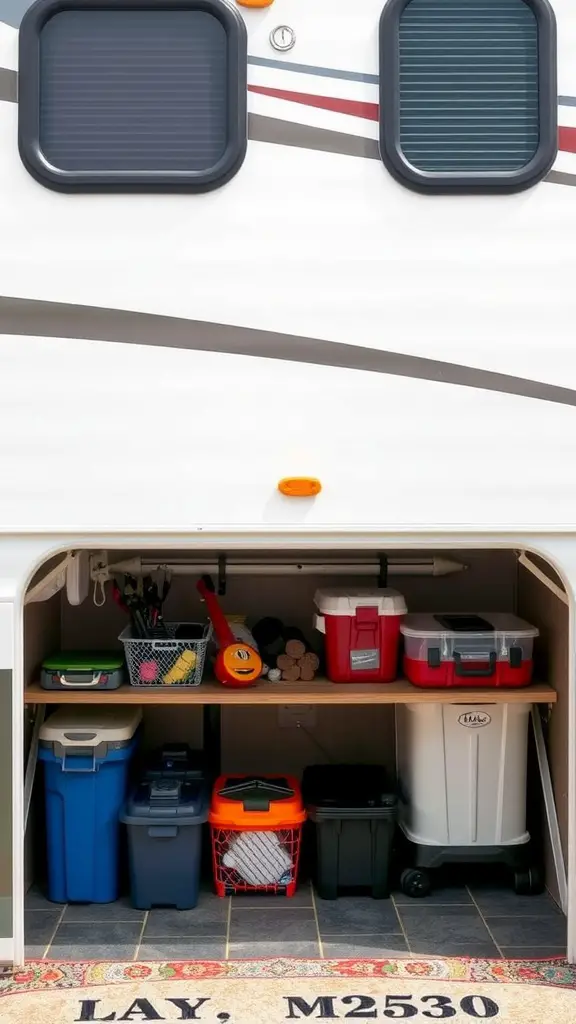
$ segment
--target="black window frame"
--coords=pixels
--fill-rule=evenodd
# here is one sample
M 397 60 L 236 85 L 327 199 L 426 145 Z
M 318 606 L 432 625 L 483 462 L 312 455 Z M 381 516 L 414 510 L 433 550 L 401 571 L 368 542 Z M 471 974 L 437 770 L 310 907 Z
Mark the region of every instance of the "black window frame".
M 40 0 L 25 12 L 20 28 L 19 39 L 18 143 L 21 159 L 29 173 L 42 185 L 61 192 L 205 192 L 221 187 L 237 173 L 245 158 L 247 146 L 247 33 L 243 19 L 237 10 L 221 0 Z M 204 11 L 217 18 L 224 27 L 228 41 L 227 80 L 228 140 L 224 154 L 213 166 L 201 171 L 69 171 L 54 167 L 44 158 L 40 143 L 40 43 L 43 26 L 56 14 L 67 11 L 95 11 L 99 10 L 151 11 Z
M 558 150 L 558 111 L 556 19 L 548 0 L 523 0 L 535 15 L 538 34 L 538 73 L 539 141 L 536 153 L 526 165 L 514 171 L 431 172 L 418 169 L 405 158 L 400 141 L 400 82 L 399 36 L 401 16 L 411 0 L 388 0 L 382 11 L 379 26 L 379 81 L 380 123 L 379 142 L 381 159 L 392 176 L 402 184 L 418 192 L 451 194 L 470 193 L 518 192 L 534 186 L 546 176 L 554 164 Z

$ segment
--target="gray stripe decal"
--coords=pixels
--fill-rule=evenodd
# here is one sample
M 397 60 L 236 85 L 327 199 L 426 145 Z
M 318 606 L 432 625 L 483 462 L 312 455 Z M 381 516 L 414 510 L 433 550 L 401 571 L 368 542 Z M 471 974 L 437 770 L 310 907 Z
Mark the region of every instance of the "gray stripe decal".
M 11 102 L 17 102 L 17 73 L 13 70 L 7 69 L 0 67 L 0 100 Z
M 0 333 L 17 335 L 77 339 L 222 353 L 349 369 L 424 380 L 525 397 L 576 407 L 576 390 L 495 372 L 412 355 L 254 329 L 131 311 L 0 296 Z
M 250 113 L 249 118 L 249 136 L 250 140 L 336 154 L 380 160 L 380 155 L 378 142 L 367 138 L 315 127 Z M 576 187 L 576 174 L 551 171 L 544 181 L 556 184 Z
M 31 5 L 31 0 L 1 0 L 2 6 L 2 22 L 10 25 L 15 28 L 18 28 L 25 12 Z
M 560 105 L 571 106 L 576 106 L 576 97 L 568 96 L 559 96 L 558 101 Z
M 316 76 L 351 81 L 363 82 L 377 85 L 379 81 L 379 75 L 368 74 L 310 65 L 253 56 L 248 56 L 248 64 L 273 68 Z
M 551 170 L 544 181 L 556 184 L 572 186 L 572 187 L 576 186 L 576 174 L 572 174 L 565 172 Z
M 364 137 L 305 125 L 250 113 L 248 123 L 248 133 L 251 140 L 318 151 L 380 160 L 378 141 Z

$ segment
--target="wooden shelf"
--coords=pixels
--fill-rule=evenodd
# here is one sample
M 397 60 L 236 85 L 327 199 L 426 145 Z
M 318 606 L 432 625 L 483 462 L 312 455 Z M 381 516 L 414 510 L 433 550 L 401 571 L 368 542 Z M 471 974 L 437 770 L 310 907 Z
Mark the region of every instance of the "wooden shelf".
M 79 690 L 50 691 L 41 689 L 38 683 L 30 685 L 25 692 L 25 704 L 101 703 L 155 705 L 183 704 L 256 705 L 317 704 L 336 705 L 345 704 L 446 703 L 535 703 L 554 704 L 557 699 L 556 691 L 546 683 L 535 683 L 519 689 L 491 689 L 486 687 L 471 689 L 418 689 L 402 678 L 390 684 L 334 684 L 325 679 L 319 678 L 311 683 L 277 683 L 263 682 L 252 688 L 238 690 L 226 688 L 216 682 L 204 682 L 200 687 L 184 687 L 170 686 L 142 688 L 125 685 L 115 691 Z

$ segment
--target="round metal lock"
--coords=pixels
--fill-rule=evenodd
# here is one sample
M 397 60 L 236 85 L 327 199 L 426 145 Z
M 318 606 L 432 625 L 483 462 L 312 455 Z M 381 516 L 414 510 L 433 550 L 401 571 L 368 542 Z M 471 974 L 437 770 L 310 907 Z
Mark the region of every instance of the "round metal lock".
M 286 25 L 280 25 L 273 29 L 270 34 L 270 43 L 274 49 L 285 52 L 292 49 L 295 44 L 296 36 L 294 30 L 290 27 Z

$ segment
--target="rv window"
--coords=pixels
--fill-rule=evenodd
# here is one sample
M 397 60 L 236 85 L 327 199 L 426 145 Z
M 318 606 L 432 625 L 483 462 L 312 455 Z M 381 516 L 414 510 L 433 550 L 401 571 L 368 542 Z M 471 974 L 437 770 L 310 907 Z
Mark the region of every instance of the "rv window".
M 20 28 L 19 143 L 22 160 L 32 175 L 44 185 L 62 191 L 136 190 L 143 191 L 202 191 L 220 186 L 239 170 L 246 151 L 246 75 L 247 49 L 245 25 L 235 8 L 219 0 L 131 0 L 41 0 L 28 10 Z
M 404 184 L 422 191 L 514 191 L 534 185 L 549 172 L 557 153 L 556 33 L 554 15 L 547 0 L 388 0 L 380 21 L 380 148 L 383 161 L 394 176 Z

